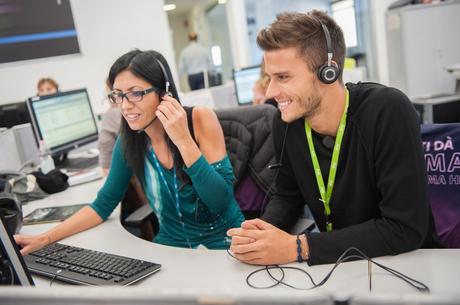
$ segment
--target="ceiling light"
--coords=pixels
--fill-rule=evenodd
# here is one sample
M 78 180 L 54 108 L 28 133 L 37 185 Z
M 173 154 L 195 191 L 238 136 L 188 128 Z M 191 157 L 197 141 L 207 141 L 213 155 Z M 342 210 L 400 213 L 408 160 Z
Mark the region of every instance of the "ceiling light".
M 218 0 L 218 4 L 225 4 L 227 1 L 228 0 Z
M 164 11 L 170 11 L 176 9 L 176 5 L 174 4 L 168 4 L 163 6 Z

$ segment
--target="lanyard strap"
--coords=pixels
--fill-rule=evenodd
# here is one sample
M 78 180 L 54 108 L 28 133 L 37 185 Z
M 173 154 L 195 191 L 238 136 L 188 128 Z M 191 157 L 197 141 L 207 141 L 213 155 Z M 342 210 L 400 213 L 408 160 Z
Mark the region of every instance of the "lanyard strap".
M 153 158 L 154 164 L 160 176 L 160 178 L 171 197 L 175 202 L 175 208 L 179 218 L 179 220 L 183 229 L 187 243 L 190 249 L 191 247 L 192 249 L 190 241 L 186 232 L 185 225 L 183 218 L 182 212 L 180 211 L 180 207 L 179 190 L 177 180 L 176 170 L 173 166 L 173 173 L 174 193 L 174 197 L 168 185 L 162 168 L 155 153 L 151 147 L 150 145 L 150 150 Z
M 346 88 L 346 95 L 345 106 L 340 122 L 334 146 L 328 179 L 327 190 L 325 187 L 321 171 L 313 143 L 311 127 L 305 119 L 305 130 L 310 153 L 321 198 L 319 200 L 323 202 L 326 221 L 326 228 L 328 232 L 332 231 L 332 223 L 329 217 L 331 213 L 329 202 L 331 198 L 335 180 L 342 140 L 346 125 L 347 112 L 349 103 L 349 93 Z

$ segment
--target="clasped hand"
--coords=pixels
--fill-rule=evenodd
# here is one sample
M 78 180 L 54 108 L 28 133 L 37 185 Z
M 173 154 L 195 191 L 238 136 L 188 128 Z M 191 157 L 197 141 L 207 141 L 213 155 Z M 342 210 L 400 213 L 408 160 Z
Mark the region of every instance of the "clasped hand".
M 230 249 L 235 257 L 241 261 L 246 263 L 260 265 L 286 264 L 295 261 L 297 256 L 296 251 L 296 237 L 287 233 L 264 221 L 259 219 L 254 219 L 243 222 L 240 228 L 235 228 L 228 230 L 227 235 L 231 237 L 232 241 Z

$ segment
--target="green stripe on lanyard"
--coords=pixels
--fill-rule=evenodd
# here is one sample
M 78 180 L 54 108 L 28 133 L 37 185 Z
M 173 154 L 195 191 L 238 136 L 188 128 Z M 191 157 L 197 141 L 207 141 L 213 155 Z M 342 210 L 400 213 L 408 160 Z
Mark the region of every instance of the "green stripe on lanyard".
M 332 231 L 332 223 L 329 217 L 331 213 L 329 202 L 331 198 L 335 180 L 342 140 L 346 125 L 346 120 L 349 101 L 349 93 L 347 89 L 345 89 L 346 93 L 345 106 L 340 122 L 335 142 L 330 166 L 327 189 L 325 188 L 323 179 L 317 156 L 315 150 L 312 138 L 312 131 L 306 119 L 305 122 L 305 130 L 310 153 L 321 198 L 319 200 L 323 202 L 326 221 L 326 226 L 327 232 Z

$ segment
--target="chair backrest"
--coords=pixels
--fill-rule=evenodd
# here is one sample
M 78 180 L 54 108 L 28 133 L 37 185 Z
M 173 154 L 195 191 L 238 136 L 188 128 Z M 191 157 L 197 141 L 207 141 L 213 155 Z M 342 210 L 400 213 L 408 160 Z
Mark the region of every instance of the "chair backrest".
M 444 246 L 451 248 L 460 248 L 460 123 L 450 123 L 448 124 L 430 124 L 422 125 L 422 136 L 423 146 L 427 170 L 429 190 L 429 196 L 438 235 Z
M 246 218 L 251 218 L 259 216 L 261 210 L 263 210 L 265 195 L 273 181 L 275 171 L 267 169 L 268 164 L 274 163 L 275 156 L 272 135 L 272 124 L 274 116 L 276 112 L 276 108 L 270 105 L 259 105 L 257 106 L 238 107 L 220 110 L 215 110 L 223 130 L 226 144 L 227 152 L 231 161 L 236 179 L 235 184 L 235 196 Z

